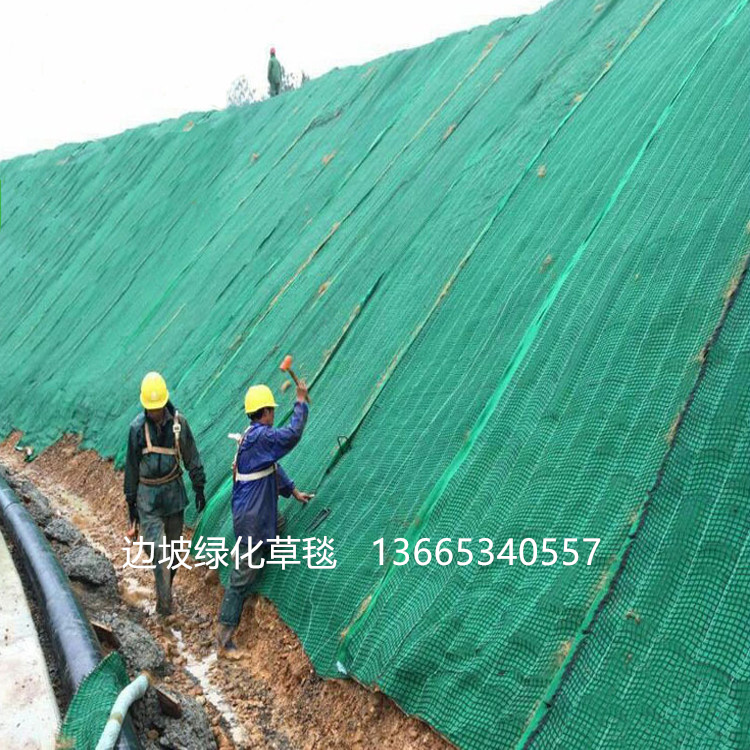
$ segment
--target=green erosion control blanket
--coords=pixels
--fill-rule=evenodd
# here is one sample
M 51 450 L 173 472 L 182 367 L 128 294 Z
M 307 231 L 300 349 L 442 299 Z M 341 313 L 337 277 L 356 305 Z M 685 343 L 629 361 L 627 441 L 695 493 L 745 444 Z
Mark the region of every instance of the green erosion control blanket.
M 278 363 L 287 352 L 313 385 L 310 423 L 300 446 L 283 464 L 300 487 L 318 493 L 308 508 L 282 500 L 291 536 L 301 538 L 324 507 L 331 513 L 313 534 L 334 539 L 336 570 L 268 570 L 263 587 L 301 639 L 319 674 L 347 674 L 382 690 L 464 748 L 741 747 L 750 743 L 750 550 L 750 291 L 743 272 L 750 243 L 750 11 L 745 0 L 558 0 L 534 16 L 501 21 L 360 67 L 338 70 L 262 105 L 187 116 L 92 143 L 69 146 L 0 164 L 4 205 L 0 233 L 0 433 L 19 428 L 38 452 L 68 432 L 82 433 L 85 445 L 120 461 L 142 374 L 153 368 L 165 373 L 175 402 L 189 419 L 205 458 L 211 499 L 196 533 L 231 537 L 229 474 L 234 445 L 225 435 L 245 428 L 241 397 L 250 382 L 268 382 L 290 411 Z M 482 536 L 496 543 L 525 539 L 601 537 L 593 562 L 570 565 L 475 564 Z M 472 538 L 475 563 L 392 566 L 396 537 L 442 539 Z M 380 567 L 374 541 L 384 538 L 386 564 Z
M 126 687 L 129 681 L 125 665 L 119 653 L 114 652 L 107 655 L 83 681 L 74 695 L 59 733 L 59 750 L 95 750 L 119 693 Z

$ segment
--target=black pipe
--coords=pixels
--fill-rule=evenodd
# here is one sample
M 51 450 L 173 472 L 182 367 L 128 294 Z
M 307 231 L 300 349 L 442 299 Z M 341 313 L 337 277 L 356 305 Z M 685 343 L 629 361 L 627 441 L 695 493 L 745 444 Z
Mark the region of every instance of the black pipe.
M 70 587 L 68 579 L 51 547 L 22 503 L 0 474 L 0 517 L 21 558 L 28 579 L 32 584 L 54 651 L 64 686 L 72 697 L 83 680 L 97 666 L 102 657 L 99 643 L 78 600 Z M 141 750 L 141 745 L 136 735 L 130 718 L 126 716 L 117 746 L 119 750 Z

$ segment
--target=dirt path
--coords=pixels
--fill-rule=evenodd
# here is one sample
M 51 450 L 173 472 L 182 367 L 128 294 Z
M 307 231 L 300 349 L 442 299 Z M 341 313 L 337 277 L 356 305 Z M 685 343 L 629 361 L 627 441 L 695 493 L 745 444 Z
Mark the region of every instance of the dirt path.
M 386 750 L 437 749 L 451 746 L 421 721 L 404 715 L 390 699 L 348 680 L 322 680 L 316 676 L 295 634 L 282 621 L 272 603 L 260 597 L 247 605 L 236 641 L 245 654 L 239 661 L 216 660 L 213 654 L 215 618 L 223 591 L 215 574 L 199 569 L 181 570 L 175 580 L 175 614 L 164 623 L 154 616 L 153 573 L 148 570 L 124 570 L 126 513 L 120 472 L 92 451 L 78 451 L 76 439 L 67 437 L 28 464 L 14 447 L 20 435 L 15 434 L 0 445 L 0 460 L 15 472 L 31 481 L 47 496 L 57 511 L 80 528 L 91 544 L 107 555 L 116 567 L 121 598 L 144 613 L 143 624 L 164 647 L 173 663 L 180 667 L 170 679 L 178 689 L 191 691 L 208 708 L 220 747 L 298 748 L 302 750 L 380 747 Z

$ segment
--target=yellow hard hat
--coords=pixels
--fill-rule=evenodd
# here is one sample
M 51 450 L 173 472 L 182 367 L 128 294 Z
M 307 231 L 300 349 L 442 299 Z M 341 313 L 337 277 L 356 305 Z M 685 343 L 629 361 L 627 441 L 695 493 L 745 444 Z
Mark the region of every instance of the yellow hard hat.
M 157 372 L 149 372 L 144 376 L 141 386 L 141 392 L 140 396 L 141 402 L 145 409 L 150 410 L 160 409 L 166 404 L 169 399 L 169 395 L 166 383 L 163 377 Z
M 251 385 L 246 393 L 244 402 L 246 414 L 251 414 L 265 407 L 276 408 L 277 406 L 271 390 L 268 386 L 262 384 L 260 385 Z

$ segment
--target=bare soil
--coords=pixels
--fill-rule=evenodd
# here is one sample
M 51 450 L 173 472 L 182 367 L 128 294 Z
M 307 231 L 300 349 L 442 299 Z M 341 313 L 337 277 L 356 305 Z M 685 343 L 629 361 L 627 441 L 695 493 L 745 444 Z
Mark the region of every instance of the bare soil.
M 165 621 L 154 614 L 153 573 L 149 570 L 122 569 L 126 559 L 124 534 L 128 525 L 120 472 L 94 452 L 79 450 L 76 437 L 66 437 L 28 464 L 14 447 L 21 436 L 16 432 L 0 445 L 0 460 L 17 475 L 30 480 L 48 498 L 57 512 L 76 525 L 92 545 L 110 557 L 117 571 L 119 591 L 123 600 L 143 613 L 141 624 L 161 643 L 175 668 L 162 682 L 194 697 L 207 708 L 220 748 L 240 747 L 297 748 L 301 750 L 380 747 L 384 750 L 437 750 L 451 745 L 420 720 L 405 715 L 391 700 L 350 680 L 322 680 L 315 673 L 296 635 L 280 618 L 273 604 L 261 596 L 248 603 L 236 639 L 242 655 L 236 660 L 213 660 L 216 615 L 223 591 L 215 573 L 200 569 L 180 570 L 174 584 L 174 615 Z

